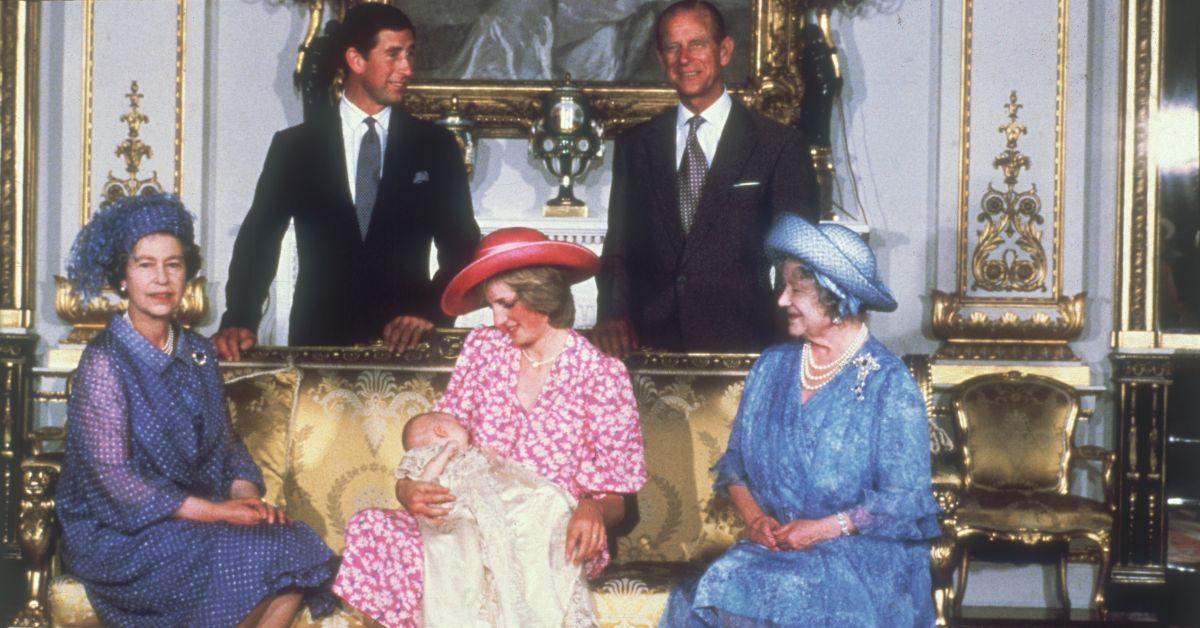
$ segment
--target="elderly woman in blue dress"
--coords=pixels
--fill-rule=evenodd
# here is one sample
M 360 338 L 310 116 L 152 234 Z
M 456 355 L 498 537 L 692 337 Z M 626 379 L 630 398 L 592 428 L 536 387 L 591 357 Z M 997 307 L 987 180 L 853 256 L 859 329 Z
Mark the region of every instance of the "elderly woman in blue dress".
M 304 600 L 317 615 L 332 608 L 332 598 L 325 588 L 333 576 L 330 550 L 311 529 L 262 500 L 262 474 L 231 430 L 213 348 L 207 339 L 172 323 L 172 314 L 181 301 L 186 281 L 199 271 L 200 255 L 193 241 L 193 221 L 175 196 L 161 194 L 122 199 L 97 214 L 81 231 L 72 248 L 68 272 L 75 288 L 87 299 L 98 294 L 106 283 L 126 294 L 130 306 L 88 344 L 78 366 L 69 405 L 65 459 L 56 498 L 56 510 L 63 526 L 62 556 L 67 570 L 83 582 L 90 602 L 105 626 L 288 626 Z
M 814 226 L 795 216 L 782 216 L 768 235 L 767 250 L 785 283 L 778 303 L 787 315 L 789 335 L 801 340 L 767 348 L 749 373 L 726 452 L 715 466 L 717 491 L 726 493 L 746 525 L 749 538 L 732 546 L 699 578 L 672 591 L 662 625 L 673 626 L 757 625 L 800 626 L 933 626 L 927 540 L 939 534 L 931 488 L 927 422 L 923 397 L 902 362 L 867 331 L 863 310 L 892 311 L 898 306 L 877 275 L 875 259 L 867 244 L 854 232 L 837 224 Z

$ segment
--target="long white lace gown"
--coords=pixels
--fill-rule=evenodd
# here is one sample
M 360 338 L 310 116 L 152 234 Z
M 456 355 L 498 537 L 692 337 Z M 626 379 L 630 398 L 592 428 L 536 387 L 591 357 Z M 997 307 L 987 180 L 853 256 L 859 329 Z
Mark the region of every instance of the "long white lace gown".
M 424 564 L 423 624 L 429 628 L 478 626 L 547 627 L 597 626 L 591 596 L 580 566 L 572 565 L 565 555 L 566 527 L 576 502 L 567 491 L 523 465 L 472 447 L 453 456 L 438 481 L 457 497 L 445 522 L 439 526 L 421 522 L 421 535 L 425 547 Z M 395 475 L 414 480 L 439 450 L 438 446 L 414 448 L 406 453 Z

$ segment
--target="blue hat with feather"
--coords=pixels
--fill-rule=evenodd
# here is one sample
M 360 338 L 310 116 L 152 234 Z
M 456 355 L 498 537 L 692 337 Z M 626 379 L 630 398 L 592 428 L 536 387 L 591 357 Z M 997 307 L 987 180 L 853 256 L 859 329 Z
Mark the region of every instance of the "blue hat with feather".
M 812 224 L 795 214 L 782 214 L 767 235 L 766 248 L 768 256 L 777 261 L 785 257 L 797 259 L 810 267 L 819 278 L 823 276 L 834 284 L 833 291 L 844 298 L 848 296 L 858 300 L 865 308 L 888 312 L 893 311 L 899 306 L 879 276 L 875 256 L 865 241 L 856 233 L 847 227 L 834 223 Z
M 69 253 L 67 272 L 74 291 L 86 301 L 100 295 L 108 279 L 108 271 L 121 256 L 129 254 L 140 238 L 153 233 L 170 233 L 185 243 L 192 243 L 194 239 L 193 218 L 175 194 L 155 193 L 119 198 L 92 216 L 76 237 Z

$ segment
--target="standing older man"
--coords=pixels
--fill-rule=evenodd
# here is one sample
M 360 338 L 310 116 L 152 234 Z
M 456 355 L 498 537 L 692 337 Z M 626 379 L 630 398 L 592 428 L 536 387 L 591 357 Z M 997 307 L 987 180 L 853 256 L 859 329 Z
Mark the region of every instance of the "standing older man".
M 435 324 L 451 323 L 437 305 L 444 285 L 469 262 L 479 238 L 462 156 L 451 133 L 411 116 L 400 107 L 412 69 L 414 26 L 400 10 L 385 4 L 362 4 L 349 11 L 343 24 L 339 58 L 345 74 L 344 92 L 338 107 L 274 136 L 251 206 L 235 242 L 226 292 L 226 309 L 214 341 L 222 359 L 235 360 L 255 343 L 264 301 L 279 259 L 281 238 L 290 220 L 295 222 L 300 266 L 290 318 L 289 345 L 350 345 L 381 339 L 394 351 L 410 348 Z M 438 246 L 438 270 L 431 279 L 428 271 L 431 240 Z
M 814 222 L 818 217 L 817 190 L 806 145 L 797 131 L 773 121 L 733 100 L 725 89 L 721 71 L 729 64 L 734 46 L 719 10 L 705 0 L 685 0 L 672 4 L 659 15 L 655 28 L 659 60 L 679 99 L 678 105 L 616 138 L 608 228 L 599 278 L 599 320 L 596 338 L 602 350 L 620 357 L 641 346 L 676 351 L 759 351 L 772 341 L 777 328 L 768 264 L 763 255 L 764 236 L 778 212 L 794 212 Z

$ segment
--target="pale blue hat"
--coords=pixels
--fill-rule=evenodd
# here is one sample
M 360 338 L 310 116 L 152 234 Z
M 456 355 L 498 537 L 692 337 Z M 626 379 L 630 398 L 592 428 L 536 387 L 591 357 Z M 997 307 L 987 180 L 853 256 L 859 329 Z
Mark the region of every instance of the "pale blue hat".
M 899 306 L 878 275 L 876 259 L 868 244 L 856 233 L 847 227 L 834 223 L 815 225 L 796 215 L 784 213 L 779 217 L 766 237 L 766 254 L 776 261 L 786 256 L 797 259 L 810 267 L 814 272 L 827 278 L 848 295 L 859 299 L 865 308 L 888 312 L 893 311 Z

